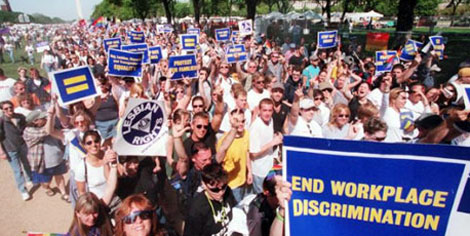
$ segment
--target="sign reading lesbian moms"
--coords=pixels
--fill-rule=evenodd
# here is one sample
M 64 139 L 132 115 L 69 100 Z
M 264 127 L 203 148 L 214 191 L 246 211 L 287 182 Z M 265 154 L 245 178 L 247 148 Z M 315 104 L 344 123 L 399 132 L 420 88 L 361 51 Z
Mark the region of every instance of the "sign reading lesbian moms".
M 162 51 L 161 46 L 153 46 L 155 47 L 151 47 L 148 49 L 150 61 L 151 64 L 155 64 L 159 62 L 162 58 Z
M 140 31 L 131 31 L 128 36 L 129 36 L 131 43 L 135 44 L 138 43 L 144 43 L 145 41 L 145 36 L 144 32 Z
M 198 41 L 198 35 L 194 34 L 182 34 L 184 35 L 180 35 L 180 40 L 182 47 L 183 50 L 191 51 L 197 49 Z
M 429 38 L 434 50 L 438 56 L 440 61 L 444 59 L 444 38 L 441 36 L 431 36 Z
M 226 56 L 227 58 L 227 62 L 230 63 L 236 63 L 237 61 L 246 61 L 247 59 L 247 55 L 245 47 L 243 44 L 238 44 L 240 45 L 233 45 L 227 48 Z
M 376 63 L 375 61 L 376 68 L 376 73 L 379 73 L 391 71 L 395 62 L 397 58 L 397 51 L 385 50 L 383 51 L 376 51 Z
M 329 48 L 337 46 L 337 35 L 338 31 L 336 30 L 332 31 L 326 31 L 318 32 L 317 37 L 318 47 L 321 48 Z
M 197 66 L 196 55 L 194 54 L 190 54 L 188 55 L 174 56 L 170 56 L 169 59 L 169 67 L 172 73 L 174 73 L 172 77 L 173 80 L 178 80 L 184 78 L 182 77 L 191 78 L 197 78 Z
M 137 77 L 141 77 L 142 69 L 142 65 L 143 53 L 136 53 L 114 49 L 110 49 L 108 55 L 108 59 L 109 75 L 126 77 L 125 76 Z
M 230 28 L 222 28 L 220 29 L 216 29 L 215 31 L 215 35 L 216 39 L 218 42 L 222 42 L 229 41 L 231 36 Z
M 66 105 L 80 101 L 97 96 L 99 94 L 97 84 L 96 84 L 90 69 L 88 66 L 79 67 L 55 72 L 52 75 L 52 83 L 53 89 L 58 95 L 60 105 Z
M 105 51 L 106 51 L 107 53 L 109 48 L 120 49 L 121 47 L 121 38 L 110 38 L 108 39 L 104 39 L 104 41 L 103 42 Z
M 118 125 L 118 134 L 113 149 L 120 155 L 154 156 L 165 155 L 166 151 L 166 138 L 167 132 L 166 117 L 163 103 L 158 101 L 141 99 L 130 98 L 124 115 L 121 119 Z
M 122 45 L 121 48 L 121 50 L 138 53 L 143 53 L 144 56 L 143 57 L 142 63 L 145 64 L 146 64 L 150 63 L 148 55 L 148 46 L 146 43 L 142 43 L 140 44 Z
M 433 145 L 386 143 L 359 141 L 306 138 L 290 136 L 284 138 L 284 151 L 285 162 L 283 168 L 284 178 L 292 184 L 292 196 L 287 205 L 286 218 L 286 236 L 307 235 L 338 236 L 348 235 L 363 236 L 379 235 L 384 236 L 413 236 L 417 235 L 436 236 L 461 236 L 470 235 L 470 160 L 468 152 L 465 147 Z

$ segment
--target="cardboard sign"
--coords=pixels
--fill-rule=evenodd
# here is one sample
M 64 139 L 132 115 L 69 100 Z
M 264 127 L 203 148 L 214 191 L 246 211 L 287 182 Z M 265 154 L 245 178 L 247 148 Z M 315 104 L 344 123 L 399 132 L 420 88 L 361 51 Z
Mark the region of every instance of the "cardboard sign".
M 160 101 L 140 99 L 130 98 L 126 108 L 125 114 L 121 119 L 118 125 L 118 133 L 113 148 L 120 156 L 126 155 L 143 156 L 158 156 L 166 153 L 166 149 L 165 145 L 167 140 L 167 134 L 166 115 L 163 103 Z
M 99 90 L 92 73 L 88 66 L 83 66 L 60 71 L 52 72 L 52 81 L 53 91 L 56 91 L 59 99 L 59 104 L 66 105 L 81 101 L 90 98 L 94 97 L 99 95 Z
M 183 50 L 191 51 L 192 50 L 196 50 L 198 45 L 198 35 L 192 34 L 183 34 L 185 35 L 180 35 L 180 41 Z
M 416 41 L 412 40 L 408 40 L 403 48 L 402 48 L 400 56 L 400 59 L 406 61 L 410 61 L 414 60 L 416 53 L 418 53 L 418 48 L 416 44 Z
M 138 53 L 143 53 L 143 59 L 142 63 L 145 64 L 146 64 L 150 63 L 148 53 L 148 45 L 145 43 L 140 43 L 142 44 L 123 45 L 121 46 L 121 50 Z
M 141 43 L 145 43 L 145 36 L 144 32 L 140 31 L 131 31 L 129 34 L 129 36 L 131 43 L 136 44 Z
M 440 61 L 444 59 L 444 40 L 442 36 L 433 36 L 429 37 L 429 38 L 435 52 L 438 56 Z
M 221 29 L 216 29 L 215 31 L 215 35 L 216 39 L 218 42 L 222 42 L 229 41 L 231 36 L 230 32 L 230 28 L 223 28 Z
M 402 144 L 293 137 L 286 136 L 283 145 L 284 161 L 283 172 L 284 178 L 292 184 L 293 195 L 287 205 L 286 218 L 286 236 L 313 235 L 331 236 L 354 235 L 408 236 L 417 235 L 446 236 L 462 236 L 470 234 L 470 162 L 467 147 L 436 145 Z
M 122 76 L 141 77 L 142 67 L 143 53 L 136 53 L 125 51 L 118 50 L 114 49 L 110 49 L 108 55 L 108 59 L 109 75 Z
M 174 56 L 169 56 L 169 68 L 174 74 L 172 78 L 174 80 L 178 80 L 183 78 L 183 76 L 187 78 L 196 78 L 198 77 L 196 55 L 192 54 L 188 55 Z
M 337 35 L 338 31 L 336 30 L 332 31 L 328 31 L 318 32 L 317 36 L 318 48 L 327 48 L 336 47 L 337 45 Z
M 397 60 L 397 52 L 395 51 L 385 50 L 387 51 L 377 51 L 376 54 L 376 60 L 375 64 L 376 66 L 376 73 L 388 72 L 391 71 L 393 66 Z
M 245 47 L 243 44 L 238 44 L 240 45 L 233 45 L 228 47 L 226 53 L 227 62 L 230 63 L 236 63 L 237 61 L 246 61 L 247 59 L 247 55 Z M 238 60 L 237 59 L 238 56 Z
M 105 51 L 108 52 L 109 48 L 120 49 L 121 49 L 121 38 L 110 38 L 108 39 L 104 39 L 103 43 Z
M 152 64 L 157 64 L 162 58 L 162 51 L 161 46 L 153 46 L 155 47 L 151 47 L 148 49 L 148 53 L 151 65 Z
M 239 30 L 239 34 L 240 36 L 244 36 L 251 35 L 252 34 L 254 30 L 252 20 L 250 19 L 251 20 L 246 20 L 240 21 L 238 22 Z

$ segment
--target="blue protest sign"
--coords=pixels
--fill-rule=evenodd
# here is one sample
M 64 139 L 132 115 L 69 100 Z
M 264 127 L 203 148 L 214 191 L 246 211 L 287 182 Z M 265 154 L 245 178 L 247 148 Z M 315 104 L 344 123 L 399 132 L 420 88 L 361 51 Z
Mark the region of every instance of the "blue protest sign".
M 376 63 L 375 61 L 376 69 L 376 73 L 386 72 L 391 71 L 394 64 L 396 60 L 397 53 L 398 52 L 389 50 L 385 50 L 383 51 L 376 51 Z
M 197 78 L 197 66 L 196 55 L 194 54 L 190 54 L 188 55 L 174 56 L 170 56 L 169 59 L 169 66 L 170 70 L 174 73 L 172 79 L 175 80 L 181 79 L 184 77 L 182 76 L 189 78 Z
M 216 29 L 215 32 L 215 37 L 218 42 L 220 42 L 229 41 L 231 36 L 230 32 L 230 28 L 224 28 L 220 29 Z
M 470 160 L 465 147 L 435 145 L 399 144 L 306 138 L 287 136 L 284 140 L 283 149 L 285 160 L 283 168 L 284 178 L 292 184 L 292 196 L 287 205 L 286 218 L 286 235 L 310 235 L 337 236 L 349 235 L 366 236 L 372 235 L 389 236 L 402 235 L 406 236 L 419 235 L 440 236 L 449 235 L 470 235 L 470 226 L 467 221 L 470 217 L 469 185 Z
M 137 77 L 141 77 L 142 67 L 143 53 L 136 53 L 125 51 L 118 50 L 114 49 L 110 49 L 108 55 L 108 59 L 109 75 L 126 77 L 125 76 Z
M 184 35 L 180 35 L 180 41 L 183 50 L 195 50 L 197 49 L 198 41 L 198 35 L 190 34 L 182 34 Z
M 414 124 L 414 120 L 413 113 L 410 111 L 403 111 L 401 112 L 400 113 L 400 129 L 405 130 L 409 128 Z
M 144 55 L 142 63 L 146 64 L 150 63 L 148 55 L 148 45 L 145 43 L 141 43 L 141 44 L 123 45 L 121 46 L 121 50 L 138 53 L 140 52 Z
M 444 58 L 444 40 L 442 36 L 431 36 L 429 38 L 434 50 L 438 56 L 440 61 L 441 60 Z
M 67 105 L 73 103 L 89 98 L 94 97 L 98 95 L 98 88 L 96 84 L 90 69 L 88 66 L 79 67 L 55 72 L 52 75 L 53 91 L 57 92 L 59 98 L 59 102 L 63 105 Z
M 230 63 L 234 63 L 238 61 L 246 61 L 247 59 L 247 55 L 245 47 L 243 44 L 238 44 L 240 45 L 233 45 L 228 47 L 226 53 L 227 62 Z M 236 59 L 238 56 L 238 60 Z
M 144 43 L 145 41 L 145 36 L 144 32 L 140 31 L 131 31 L 129 34 L 129 36 L 131 43 L 135 44 L 138 43 Z
M 231 40 L 233 44 L 239 44 L 240 41 L 239 36 L 239 31 L 232 31 L 231 34 Z
M 318 48 L 329 48 L 337 46 L 337 35 L 338 31 L 336 30 L 332 31 L 328 31 L 318 32 L 317 36 L 317 40 Z
M 470 110 L 470 85 L 466 84 L 462 84 L 464 85 L 461 85 L 463 89 L 463 96 L 465 108 L 466 110 Z
M 151 64 L 155 64 L 159 62 L 162 58 L 162 51 L 161 46 L 153 46 L 155 47 L 151 47 L 148 49 L 149 59 L 150 57 L 150 62 Z
M 105 51 L 106 51 L 107 53 L 109 48 L 120 49 L 121 45 L 121 38 L 111 38 L 107 39 L 104 39 L 103 43 Z
M 406 61 L 413 61 L 416 54 L 418 51 L 418 49 L 415 42 L 417 41 L 409 40 L 408 40 L 404 46 L 401 51 L 400 59 Z
M 200 35 L 200 29 L 198 28 L 188 28 L 187 30 L 187 34 L 195 34 Z

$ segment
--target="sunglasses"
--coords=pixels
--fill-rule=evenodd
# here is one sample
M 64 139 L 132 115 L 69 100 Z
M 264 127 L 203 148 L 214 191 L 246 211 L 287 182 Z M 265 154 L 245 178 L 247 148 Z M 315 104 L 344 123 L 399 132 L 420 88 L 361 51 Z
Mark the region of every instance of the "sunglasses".
M 257 81 L 254 83 L 259 84 L 264 84 L 264 81 Z
M 224 184 L 223 186 L 219 188 L 220 187 L 208 188 L 211 192 L 217 193 L 221 191 L 226 190 L 227 186 L 227 184 Z
M 230 67 L 226 66 L 222 66 L 219 68 L 224 69 L 228 69 Z
M 209 127 L 209 125 L 204 125 L 198 124 L 200 125 L 196 125 L 197 130 L 198 129 L 202 129 L 203 128 L 207 130 Z
M 153 215 L 153 211 L 149 210 L 145 210 L 147 211 L 135 211 L 128 215 L 123 217 L 122 220 L 125 224 L 134 224 L 138 216 L 142 220 L 144 220 L 151 219 Z
M 349 118 L 349 115 L 339 114 L 341 115 L 338 115 L 339 118 Z
M 316 101 L 322 100 L 322 98 L 321 97 L 317 97 L 313 99 Z
M 193 105 L 193 108 L 202 108 L 205 106 L 201 105 Z
M 85 142 L 86 145 L 89 146 L 96 143 L 100 143 L 100 140 L 96 139 L 94 140 L 90 140 Z
M 74 124 L 77 125 L 82 124 L 86 124 L 86 121 L 75 121 Z

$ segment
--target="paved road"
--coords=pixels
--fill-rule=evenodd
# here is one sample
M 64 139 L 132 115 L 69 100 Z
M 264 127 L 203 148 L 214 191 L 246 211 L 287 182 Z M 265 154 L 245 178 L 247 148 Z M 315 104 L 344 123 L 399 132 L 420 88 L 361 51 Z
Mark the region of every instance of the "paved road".
M 1 159 L 0 164 L 0 199 L 1 204 L 0 211 L 0 235 L 11 236 L 20 236 L 25 235 L 23 231 L 43 232 L 62 233 L 66 232 L 72 220 L 73 211 L 70 204 L 65 202 L 60 199 L 60 194 L 50 197 L 46 195 L 44 190 L 40 188 L 32 194 L 32 199 L 26 202 L 22 200 L 20 192 L 16 189 L 16 185 L 13 177 L 13 173 L 7 161 Z M 55 186 L 54 182 L 51 187 Z

